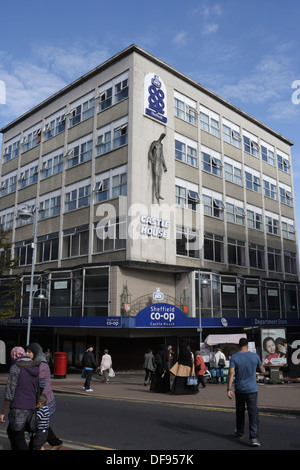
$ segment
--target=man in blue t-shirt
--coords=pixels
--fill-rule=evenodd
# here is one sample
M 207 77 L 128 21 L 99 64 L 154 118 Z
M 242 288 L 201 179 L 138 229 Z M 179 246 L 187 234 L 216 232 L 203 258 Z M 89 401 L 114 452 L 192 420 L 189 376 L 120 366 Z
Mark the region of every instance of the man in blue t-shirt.
M 249 423 L 250 437 L 253 446 L 260 446 L 258 439 L 258 431 L 259 425 L 257 399 L 258 392 L 256 378 L 256 372 L 257 368 L 260 372 L 264 372 L 264 368 L 258 355 L 248 351 L 248 342 L 246 338 L 241 338 L 239 342 L 239 352 L 233 355 L 230 360 L 228 379 L 227 395 L 231 400 L 234 395 L 231 389 L 234 378 L 235 382 L 236 414 L 236 428 L 234 432 L 234 435 L 239 438 L 244 438 L 245 410 L 246 403 L 249 417 Z

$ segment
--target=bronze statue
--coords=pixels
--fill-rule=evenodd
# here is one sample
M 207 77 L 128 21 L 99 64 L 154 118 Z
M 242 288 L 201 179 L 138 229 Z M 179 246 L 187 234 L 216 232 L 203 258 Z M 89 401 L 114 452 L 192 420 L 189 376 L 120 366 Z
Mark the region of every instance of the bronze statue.
M 159 204 L 160 199 L 164 199 L 161 195 L 161 183 L 163 171 L 166 173 L 167 169 L 163 153 L 163 146 L 162 141 L 166 134 L 162 133 L 159 138 L 159 139 L 152 142 L 148 153 L 148 157 L 151 163 L 153 176 L 154 190 L 155 198 Z

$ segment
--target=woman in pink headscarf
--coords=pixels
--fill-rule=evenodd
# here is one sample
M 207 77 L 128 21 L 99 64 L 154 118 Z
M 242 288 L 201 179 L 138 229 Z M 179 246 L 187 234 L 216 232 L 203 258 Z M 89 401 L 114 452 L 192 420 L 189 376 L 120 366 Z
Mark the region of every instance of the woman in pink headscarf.
M 31 419 L 33 413 L 36 407 L 36 393 L 38 385 L 39 375 L 39 362 L 35 362 L 26 356 L 24 349 L 19 346 L 13 348 L 11 352 L 12 364 L 9 373 L 4 396 L 4 404 L 0 416 L 0 423 L 5 423 L 4 417 L 9 408 L 8 418 L 9 422 L 7 433 L 10 440 L 12 450 L 28 450 L 27 444 L 25 438 L 25 431 Z

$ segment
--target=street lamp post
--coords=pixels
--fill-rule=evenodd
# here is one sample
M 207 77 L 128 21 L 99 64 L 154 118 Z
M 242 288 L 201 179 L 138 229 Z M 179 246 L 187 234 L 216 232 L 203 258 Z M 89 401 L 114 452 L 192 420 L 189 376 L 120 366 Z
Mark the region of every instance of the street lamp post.
M 199 337 L 200 347 L 201 349 L 202 337 L 202 304 L 201 306 L 202 298 L 202 286 L 207 286 L 209 285 L 209 281 L 205 275 L 200 273 L 200 270 L 198 270 L 198 292 L 199 312 Z
M 27 335 L 26 341 L 26 345 L 28 345 L 30 341 L 30 333 L 31 321 L 33 301 L 33 291 L 34 281 L 35 259 L 36 246 L 37 236 L 37 230 L 38 210 L 36 207 L 32 208 L 25 207 L 18 211 L 18 217 L 23 220 L 27 220 L 33 216 L 33 232 L 32 255 L 31 274 L 30 283 L 29 306 L 28 314 Z

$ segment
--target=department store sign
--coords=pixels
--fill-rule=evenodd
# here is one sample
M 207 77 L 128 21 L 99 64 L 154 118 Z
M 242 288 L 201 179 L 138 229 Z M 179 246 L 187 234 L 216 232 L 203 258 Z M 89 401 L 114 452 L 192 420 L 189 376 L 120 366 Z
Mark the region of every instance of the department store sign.
M 158 75 L 151 73 L 146 75 L 144 81 L 144 101 L 145 115 L 149 116 L 160 121 L 165 124 L 167 121 L 167 101 L 166 88 L 163 82 Z
M 198 325 L 199 321 L 197 318 L 190 318 L 185 315 L 180 309 L 173 305 L 165 303 L 155 303 L 157 304 L 152 304 L 146 307 L 137 314 L 135 324 L 136 328 L 154 328 L 187 327 L 194 327 Z

